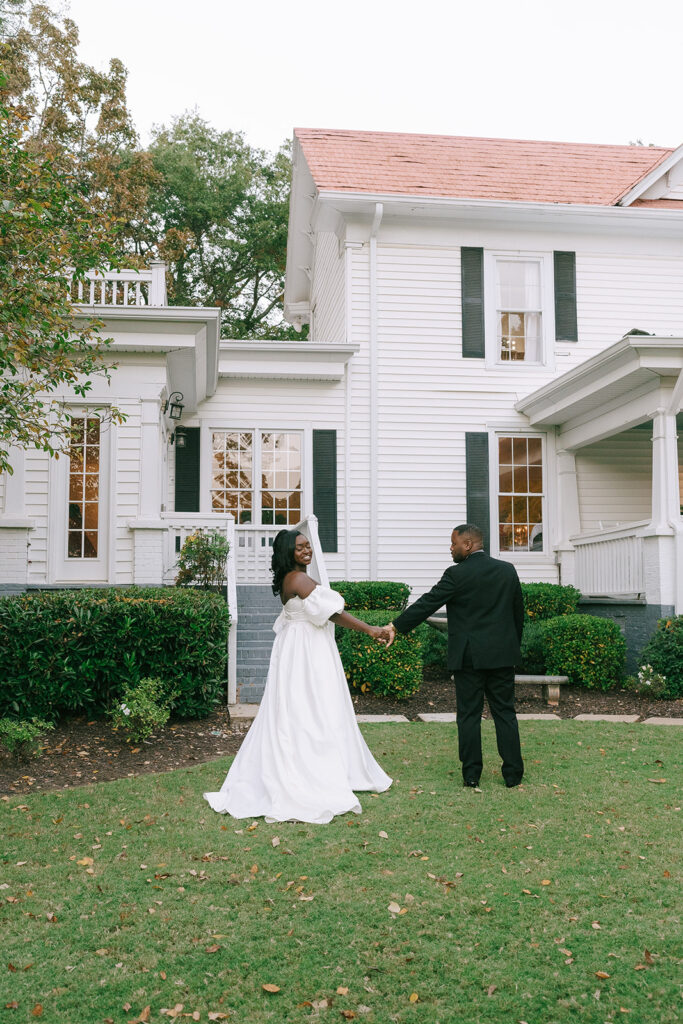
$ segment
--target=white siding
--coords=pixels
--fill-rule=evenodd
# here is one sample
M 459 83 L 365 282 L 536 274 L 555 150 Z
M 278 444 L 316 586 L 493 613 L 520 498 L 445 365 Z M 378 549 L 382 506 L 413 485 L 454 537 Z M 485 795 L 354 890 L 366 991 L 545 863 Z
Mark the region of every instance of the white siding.
M 136 399 L 118 400 L 118 406 L 127 416 L 126 421 L 115 429 L 116 449 L 113 469 L 114 491 L 112 526 L 114 534 L 114 562 L 111 577 L 116 584 L 132 583 L 134 570 L 133 553 L 134 537 L 128 526 L 128 522 L 137 518 L 139 509 L 140 473 L 140 403 Z
M 313 340 L 325 342 L 343 342 L 345 338 L 345 283 L 343 249 L 340 253 L 339 241 L 335 233 L 325 232 L 317 236 L 311 307 L 314 309 Z
M 582 532 L 588 532 L 609 526 L 649 519 L 651 515 L 652 458 L 651 429 L 638 429 L 627 431 L 583 448 L 576 455 L 576 467 Z
M 25 454 L 26 515 L 34 521 L 34 528 L 29 533 L 29 543 L 28 554 L 29 562 L 27 579 L 29 583 L 44 583 L 47 577 L 48 533 L 48 483 L 50 471 L 50 458 L 46 453 L 29 448 Z M 50 523 L 50 530 L 56 528 Z

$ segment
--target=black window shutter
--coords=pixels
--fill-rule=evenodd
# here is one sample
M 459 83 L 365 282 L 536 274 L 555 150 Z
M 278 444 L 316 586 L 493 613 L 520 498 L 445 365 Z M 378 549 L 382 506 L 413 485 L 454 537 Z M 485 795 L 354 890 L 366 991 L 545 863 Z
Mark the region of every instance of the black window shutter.
M 484 549 L 488 551 L 490 547 L 490 519 L 488 434 L 484 432 L 467 432 L 465 436 L 466 442 L 466 509 L 467 523 L 478 526 L 484 534 Z
M 175 455 L 175 512 L 199 512 L 200 508 L 200 428 L 183 428 L 185 435 L 185 447 L 176 446 Z
M 319 536 L 323 552 L 334 552 L 338 551 L 337 528 L 337 477 L 336 430 L 313 430 L 313 511 L 318 520 Z
M 555 335 L 557 341 L 578 342 L 576 279 L 576 266 L 575 253 L 566 251 L 554 251 L 554 289 L 555 311 Z
M 484 311 L 483 248 L 473 247 L 461 247 L 461 254 L 462 337 L 462 357 L 485 358 Z

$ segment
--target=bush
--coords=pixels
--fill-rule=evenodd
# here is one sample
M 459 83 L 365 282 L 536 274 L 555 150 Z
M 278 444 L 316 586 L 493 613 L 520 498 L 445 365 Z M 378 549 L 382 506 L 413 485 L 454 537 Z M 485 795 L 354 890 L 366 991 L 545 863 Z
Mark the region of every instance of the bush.
M 114 730 L 122 729 L 126 733 L 128 742 L 137 742 L 148 739 L 156 730 L 164 726 L 170 716 L 170 706 L 175 695 L 166 693 L 161 679 L 144 678 L 134 685 L 123 686 L 122 698 L 109 710 Z
M 573 587 L 547 583 L 521 583 L 526 619 L 535 621 L 549 619 L 557 616 L 575 613 L 581 593 Z
M 422 644 L 422 662 L 424 667 L 432 667 L 447 668 L 448 645 L 447 632 L 439 630 L 424 622 L 416 630 Z
M 135 685 L 144 677 L 162 678 L 169 694 L 176 693 L 175 712 L 188 718 L 208 715 L 224 693 L 229 612 L 222 596 L 197 590 L 166 588 L 128 588 L 66 591 L 38 591 L 0 599 L 0 715 L 53 719 L 66 712 L 104 713 L 121 695 L 125 685 Z
M 521 661 L 517 668 L 520 673 L 532 675 L 541 675 L 546 674 L 546 653 L 545 644 L 544 621 L 532 621 L 525 622 L 521 644 Z
M 665 677 L 666 686 L 661 695 L 671 698 L 683 697 L 683 614 L 659 620 L 655 631 L 643 649 L 639 659 L 640 663 L 650 665 L 654 671 Z
M 581 614 L 559 616 L 540 623 L 546 673 L 550 675 L 567 675 L 572 684 L 606 691 L 619 684 L 622 680 L 626 656 L 626 644 L 617 624 L 608 619 Z
M 422 678 L 421 641 L 416 631 L 406 635 L 397 634 L 394 642 L 388 650 L 381 644 L 365 634 L 337 626 L 336 631 L 336 640 L 346 676 L 351 688 L 379 696 L 403 699 L 410 697 L 419 689 Z M 377 610 L 351 609 L 350 613 L 373 625 L 385 625 L 396 617 L 395 613 Z
M 387 581 L 339 581 L 330 583 L 330 588 L 341 594 L 345 601 L 346 606 L 363 612 L 371 610 L 391 610 L 399 612 L 405 608 L 410 594 L 410 588 L 407 584 Z
M 28 721 L 5 718 L 0 719 L 0 744 L 11 754 L 18 758 L 37 757 L 42 753 L 42 742 L 45 732 L 54 728 L 52 724 L 35 717 Z
M 178 574 L 175 581 L 176 586 L 197 586 L 208 589 L 221 589 L 226 580 L 229 543 L 224 533 L 214 529 L 207 532 L 199 530 L 186 538 L 178 559 Z
M 659 673 L 655 672 L 651 665 L 646 664 L 641 666 L 635 676 L 630 676 L 626 678 L 623 685 L 625 689 L 640 695 L 656 698 L 662 697 L 667 694 L 668 684 L 666 677 Z

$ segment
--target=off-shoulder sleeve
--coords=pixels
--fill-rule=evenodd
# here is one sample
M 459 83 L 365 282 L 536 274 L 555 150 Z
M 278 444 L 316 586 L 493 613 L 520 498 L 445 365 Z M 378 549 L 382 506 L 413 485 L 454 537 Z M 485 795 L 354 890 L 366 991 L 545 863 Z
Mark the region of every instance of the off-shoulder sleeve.
M 317 626 L 324 626 L 332 615 L 344 610 L 344 600 L 340 594 L 328 588 L 319 585 L 302 601 L 303 607 L 310 622 Z

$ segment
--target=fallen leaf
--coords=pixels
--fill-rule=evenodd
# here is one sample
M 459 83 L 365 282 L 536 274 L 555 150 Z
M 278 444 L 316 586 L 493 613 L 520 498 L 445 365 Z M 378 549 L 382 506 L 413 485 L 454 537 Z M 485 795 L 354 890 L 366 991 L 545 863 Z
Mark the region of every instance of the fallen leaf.
M 163 1008 L 159 1011 L 162 1014 L 174 1019 L 179 1016 L 183 1009 L 184 1004 L 177 1003 L 173 1008 Z
M 257 864 L 255 864 L 250 868 L 250 873 L 254 876 L 257 872 L 258 874 L 259 869 Z
M 393 901 L 388 905 L 388 911 L 393 914 L 397 914 L 400 913 L 401 908 L 399 904 Z
M 349 990 L 348 987 L 343 986 L 339 986 L 336 991 L 337 991 L 337 994 L 345 996 L 348 995 Z
M 596 921 L 591 922 L 591 927 L 595 930 L 599 930 L 601 929 L 601 925 Z
M 653 956 L 649 950 L 645 949 L 644 952 L 644 957 L 646 964 L 651 965 L 654 963 Z
M 385 831 L 381 830 L 383 831 L 379 831 L 378 835 L 379 837 L 384 839 L 388 839 L 388 835 Z
M 94 863 L 93 858 L 87 856 L 77 860 L 77 864 L 81 866 L 89 866 Z
M 415 1003 L 419 1001 L 419 996 L 417 992 L 413 992 L 409 997 L 409 1002 L 411 1003 Z
M 19 1005 L 17 1001 L 13 999 L 13 1001 L 6 1003 L 5 1006 L 6 1009 L 18 1009 Z
M 488 997 L 491 997 L 497 989 L 497 987 L 495 984 L 491 984 L 487 989 L 487 993 Z
M 667 780 L 664 778 L 649 778 L 646 780 L 650 783 L 661 784 L 666 783 Z
M 633 969 L 637 971 L 643 970 L 647 970 L 646 965 L 642 964 L 636 964 Z
M 541 881 L 541 885 L 546 886 L 550 885 L 552 884 L 550 879 L 545 879 Z
M 276 985 L 270 983 L 262 984 L 262 989 L 270 994 L 274 994 L 280 992 L 280 988 Z
M 608 979 L 610 976 L 607 972 L 601 971 L 595 971 L 595 976 L 601 979 Z
M 31 1011 L 31 1015 L 34 1017 L 38 1017 L 42 1016 L 43 1012 L 43 1006 L 40 1002 L 34 1005 Z
M 341 1010 L 341 1016 L 345 1019 L 349 1020 L 356 1019 L 356 1013 L 350 1010 Z
M 279 837 L 276 836 L 271 840 L 271 844 L 274 848 L 280 845 L 280 841 Z
M 229 1015 L 221 1011 L 209 1011 L 208 1016 L 209 1021 L 223 1020 L 227 1019 Z
M 212 954 L 217 952 L 221 948 L 219 944 L 214 944 L 205 948 L 205 952 L 209 954 Z

